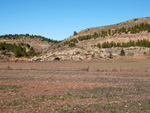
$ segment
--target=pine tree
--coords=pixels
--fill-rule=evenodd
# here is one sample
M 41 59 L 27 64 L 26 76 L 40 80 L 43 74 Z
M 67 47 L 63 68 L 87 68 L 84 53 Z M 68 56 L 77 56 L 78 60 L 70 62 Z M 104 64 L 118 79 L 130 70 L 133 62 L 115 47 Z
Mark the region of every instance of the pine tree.
M 125 56 L 125 51 L 122 49 L 120 53 L 121 56 Z
M 101 44 L 99 43 L 98 42 L 97 46 L 100 50 L 101 47 Z
M 78 34 L 77 33 L 75 30 L 73 34 L 74 36 Z

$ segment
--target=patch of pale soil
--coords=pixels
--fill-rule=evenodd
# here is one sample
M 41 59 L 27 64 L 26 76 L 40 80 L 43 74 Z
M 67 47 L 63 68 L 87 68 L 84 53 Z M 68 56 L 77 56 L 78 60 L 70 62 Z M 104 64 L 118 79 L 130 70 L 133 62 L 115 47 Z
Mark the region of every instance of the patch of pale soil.
M 148 59 L 150 56 L 144 55 L 142 56 L 128 56 L 127 59 L 135 59 L 139 60 L 140 59 Z

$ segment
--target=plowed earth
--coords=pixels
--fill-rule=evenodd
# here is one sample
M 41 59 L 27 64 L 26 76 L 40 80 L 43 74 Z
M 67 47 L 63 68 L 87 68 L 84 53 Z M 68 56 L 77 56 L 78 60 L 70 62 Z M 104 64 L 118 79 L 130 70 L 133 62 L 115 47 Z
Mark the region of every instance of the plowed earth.
M 87 62 L 31 62 L 33 63 L 25 62 L 0 62 L 0 113 L 33 113 L 37 112 L 42 113 L 115 113 L 117 112 L 122 113 L 126 112 L 141 113 L 146 113 L 150 112 L 150 60 L 146 58 L 147 59 L 123 59 L 107 61 Z

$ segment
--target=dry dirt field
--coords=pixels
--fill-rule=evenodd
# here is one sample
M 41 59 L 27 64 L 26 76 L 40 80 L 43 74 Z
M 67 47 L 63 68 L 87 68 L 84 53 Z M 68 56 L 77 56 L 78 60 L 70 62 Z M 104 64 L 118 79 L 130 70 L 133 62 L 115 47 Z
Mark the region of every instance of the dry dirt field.
M 150 57 L 138 58 L 120 58 L 116 60 L 95 61 L 87 62 L 69 62 L 65 61 L 55 62 L 7 62 L 0 61 L 0 113 L 37 113 L 35 112 L 44 113 L 150 113 Z

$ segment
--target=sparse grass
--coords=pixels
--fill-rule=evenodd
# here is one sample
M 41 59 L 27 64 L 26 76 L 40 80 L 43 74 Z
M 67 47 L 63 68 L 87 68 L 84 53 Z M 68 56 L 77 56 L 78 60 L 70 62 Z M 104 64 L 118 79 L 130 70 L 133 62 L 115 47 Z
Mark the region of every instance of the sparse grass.
M 82 111 L 78 111 L 77 113 L 84 113 Z
M 17 89 L 21 88 L 21 86 L 15 85 L 0 85 L 0 90 L 13 89 Z
M 30 101 L 27 99 L 22 99 L 22 101 L 25 105 L 26 104 Z
M 46 99 L 43 97 L 36 97 L 35 100 L 39 102 L 44 101 Z
M 75 97 L 80 97 L 78 98 L 82 99 L 86 98 L 86 96 L 81 94 L 79 95 L 75 95 Z
M 5 67 L 2 68 L 1 66 L 0 70 L 14 70 L 12 67 L 8 66 L 6 67 Z
M 0 100 L 1 98 L 0 107 L 0 112 L 7 112 L 7 110 L 11 112 L 28 112 L 38 112 L 67 113 L 127 113 L 125 112 L 134 113 L 150 113 L 150 74 L 148 73 L 149 65 L 147 64 L 148 60 L 143 63 L 138 61 L 124 60 L 125 61 L 119 60 L 110 63 L 106 62 L 97 63 L 94 66 L 91 62 L 84 65 L 76 66 L 74 70 L 73 69 L 66 66 L 68 70 L 72 69 L 71 71 L 52 71 L 47 69 L 39 70 L 42 68 L 37 68 L 37 70 L 1 70 L 0 77 L 1 81 L 4 80 L 10 84 L 23 84 L 21 85 L 0 85 Z M 135 67 L 135 69 L 140 69 L 139 64 L 141 68 L 148 70 L 145 72 L 123 72 L 127 70 L 133 70 L 129 67 Z M 80 71 L 86 66 L 90 66 L 90 71 Z M 100 72 L 103 68 L 106 72 Z M 122 71 L 118 70 L 121 68 L 124 70 Z M 13 68 L 14 66 L 9 65 Z M 78 64 L 76 62 L 74 65 Z M 32 66 L 28 68 L 33 68 Z M 94 70 L 99 69 L 99 71 Z M 17 69 L 16 67 L 13 69 Z M 116 66 L 112 65 L 115 64 Z M 124 67 L 129 66 L 126 68 Z M 73 71 L 78 70 L 79 71 Z
M 16 100 L 14 100 L 8 103 L 5 103 L 6 106 L 16 106 L 20 105 L 20 101 Z
M 68 108 L 72 106 L 70 105 L 65 106 L 68 107 Z
M 67 113 L 69 111 L 67 110 L 63 110 L 62 113 Z
M 72 97 L 73 95 L 69 93 L 68 92 L 66 96 L 68 97 Z
M 60 96 L 62 95 L 55 95 L 48 97 L 48 100 L 52 100 L 58 98 L 62 97 Z

